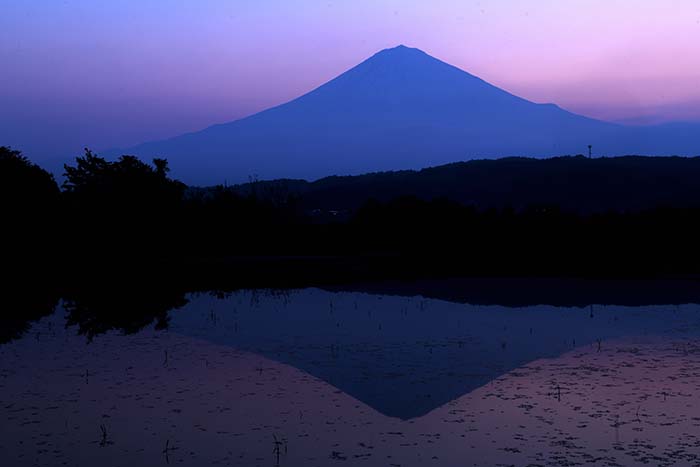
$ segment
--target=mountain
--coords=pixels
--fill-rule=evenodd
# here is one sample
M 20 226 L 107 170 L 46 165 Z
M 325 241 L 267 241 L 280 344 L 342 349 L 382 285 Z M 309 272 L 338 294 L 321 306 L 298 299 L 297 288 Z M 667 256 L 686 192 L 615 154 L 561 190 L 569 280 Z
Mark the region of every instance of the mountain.
M 513 95 L 417 49 L 401 46 L 382 51 L 319 88 L 290 102 L 237 121 L 213 126 L 201 131 L 116 152 L 106 155 L 133 154 L 146 158 L 168 157 L 175 176 L 190 184 L 208 184 L 243 181 L 252 176 L 267 179 L 282 177 L 312 179 L 335 174 L 344 175 L 386 170 L 411 169 L 476 158 L 508 156 L 545 156 L 584 153 L 592 143 L 597 154 L 681 154 L 700 153 L 700 139 L 692 136 L 700 127 L 693 125 L 667 125 L 659 127 L 627 127 L 579 116 L 551 104 L 536 104 Z

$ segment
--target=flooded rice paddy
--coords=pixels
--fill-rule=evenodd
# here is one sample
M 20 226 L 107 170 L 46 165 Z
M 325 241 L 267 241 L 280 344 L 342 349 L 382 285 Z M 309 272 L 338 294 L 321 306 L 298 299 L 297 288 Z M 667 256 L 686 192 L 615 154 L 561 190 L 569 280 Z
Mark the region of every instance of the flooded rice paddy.
M 187 296 L 187 304 L 143 328 L 92 333 L 70 316 L 70 307 L 59 305 L 54 313 L 37 321 L 20 337 L 0 346 L 0 462 L 4 466 L 121 466 L 188 465 L 320 467 L 327 466 L 575 466 L 700 465 L 700 305 L 627 307 L 596 305 L 572 308 L 537 305 L 518 308 L 457 303 L 423 298 L 308 289 L 284 292 L 244 291 L 222 296 L 204 294 Z

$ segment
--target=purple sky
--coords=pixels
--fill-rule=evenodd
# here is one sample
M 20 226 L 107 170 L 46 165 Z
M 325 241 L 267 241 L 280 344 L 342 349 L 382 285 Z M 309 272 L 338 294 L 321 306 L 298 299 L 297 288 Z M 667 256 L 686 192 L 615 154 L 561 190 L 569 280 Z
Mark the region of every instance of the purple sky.
M 84 145 L 99 149 L 128 146 L 145 141 L 173 136 L 221 122 L 233 120 L 307 92 L 382 49 L 403 43 L 418 48 L 521 96 L 537 102 L 554 102 L 569 110 L 602 119 L 647 122 L 700 119 L 700 2 L 696 0 L 323 0 L 122 0 L 118 1 L 72 0 L 0 0 L 0 144 L 10 144 L 38 160 L 78 152 Z

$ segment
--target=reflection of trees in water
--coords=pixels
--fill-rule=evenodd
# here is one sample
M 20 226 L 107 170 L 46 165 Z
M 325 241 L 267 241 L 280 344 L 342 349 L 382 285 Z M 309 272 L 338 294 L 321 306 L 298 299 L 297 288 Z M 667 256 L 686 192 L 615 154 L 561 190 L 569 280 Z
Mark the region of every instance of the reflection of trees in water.
M 53 313 L 58 303 L 58 296 L 54 292 L 30 289 L 9 289 L 4 291 L 2 298 L 2 313 L 0 313 L 0 345 L 22 337 L 29 329 L 32 323 L 40 319 Z
M 156 329 L 167 329 L 169 321 L 168 311 L 182 307 L 188 303 L 184 292 L 177 290 L 172 290 L 161 288 L 141 288 L 115 287 L 108 289 L 90 289 L 70 293 L 64 300 L 64 307 L 67 313 L 67 326 L 78 326 L 78 333 L 91 339 L 98 335 L 115 329 L 125 334 L 135 333 L 155 322 Z
M 90 341 L 96 336 L 111 331 L 117 331 L 127 334 L 133 334 L 155 323 L 155 329 L 162 330 L 167 329 L 169 322 L 169 312 L 183 307 L 189 302 L 184 289 L 160 287 L 130 286 L 88 286 L 65 292 L 63 296 L 63 307 L 66 312 L 66 326 L 77 326 L 78 334 L 87 336 Z M 16 288 L 12 290 L 3 290 L 3 311 L 0 315 L 0 345 L 22 337 L 30 328 L 33 322 L 54 313 L 59 302 L 59 293 L 44 286 L 38 285 L 32 289 Z M 283 290 L 259 290 L 252 293 L 252 306 L 263 296 L 273 296 L 281 299 L 286 304 L 289 300 L 290 292 Z M 206 293 L 220 299 L 230 297 L 232 292 L 220 290 Z

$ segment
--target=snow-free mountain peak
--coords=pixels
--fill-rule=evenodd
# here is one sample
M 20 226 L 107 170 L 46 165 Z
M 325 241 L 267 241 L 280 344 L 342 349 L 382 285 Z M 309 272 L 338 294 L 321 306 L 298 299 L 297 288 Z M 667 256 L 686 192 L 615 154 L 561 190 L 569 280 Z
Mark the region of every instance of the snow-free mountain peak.
M 175 176 L 188 183 L 206 185 L 247 180 L 253 174 L 261 179 L 284 178 L 314 179 L 329 175 L 357 174 L 366 172 L 418 168 L 474 158 L 513 156 L 545 156 L 583 153 L 591 143 L 599 154 L 677 154 L 700 153 L 700 142 L 694 138 L 694 127 L 629 128 L 576 115 L 550 104 L 537 104 L 500 89 L 469 73 L 416 49 L 402 45 L 381 51 L 320 87 L 292 101 L 238 121 L 213 126 L 204 130 L 163 141 L 148 143 L 120 152 L 138 155 L 145 158 L 162 157 L 169 159 Z

